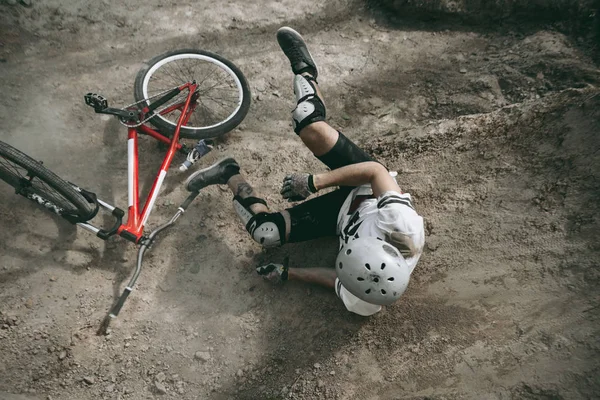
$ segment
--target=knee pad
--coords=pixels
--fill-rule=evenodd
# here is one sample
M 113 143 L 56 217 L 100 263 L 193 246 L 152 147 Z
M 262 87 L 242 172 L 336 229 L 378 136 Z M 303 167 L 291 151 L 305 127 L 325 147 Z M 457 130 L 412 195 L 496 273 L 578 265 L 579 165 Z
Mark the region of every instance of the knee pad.
M 325 121 L 326 115 L 325 107 L 321 100 L 317 97 L 313 97 L 303 101 L 298 104 L 292 113 L 293 125 L 295 133 L 299 134 L 302 129 L 315 122 L 321 121 Z
M 305 127 L 310 124 L 319 121 L 324 121 L 326 117 L 326 110 L 322 101 L 318 96 L 313 82 L 313 78 L 300 75 L 295 75 L 293 84 L 296 97 L 297 105 L 292 114 L 294 130 L 297 134 Z
M 286 230 L 285 219 L 281 213 L 267 213 L 265 212 L 254 214 L 250 208 L 251 205 L 258 203 L 266 205 L 266 202 L 262 199 L 253 197 L 243 198 L 235 196 L 233 202 L 235 211 L 245 225 L 246 229 L 255 241 L 265 247 L 273 247 L 281 245 L 285 243 Z
M 293 89 L 296 96 L 296 102 L 297 104 L 305 100 L 310 97 L 314 97 L 317 96 L 316 88 L 313 82 L 315 80 L 310 77 L 306 77 L 302 75 L 295 75 L 293 81 Z
M 279 246 L 285 243 L 285 237 L 286 229 L 284 217 L 281 213 L 268 213 L 264 212 L 255 215 L 251 218 L 246 226 L 247 230 L 256 242 L 267 248 Z

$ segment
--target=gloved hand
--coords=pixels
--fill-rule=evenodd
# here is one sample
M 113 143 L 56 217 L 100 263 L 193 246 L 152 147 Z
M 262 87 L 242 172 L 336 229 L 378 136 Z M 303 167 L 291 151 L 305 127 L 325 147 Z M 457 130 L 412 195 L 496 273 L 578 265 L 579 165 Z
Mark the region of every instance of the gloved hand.
M 302 173 L 294 173 L 288 175 L 284 178 L 281 191 L 281 195 L 290 202 L 304 200 L 312 194 L 318 192 L 314 185 L 313 179 L 313 175 Z
M 258 274 L 262 276 L 265 279 L 275 283 L 283 282 L 288 279 L 288 269 L 289 257 L 286 257 L 283 262 L 283 264 L 270 263 L 266 265 L 260 266 L 256 268 Z

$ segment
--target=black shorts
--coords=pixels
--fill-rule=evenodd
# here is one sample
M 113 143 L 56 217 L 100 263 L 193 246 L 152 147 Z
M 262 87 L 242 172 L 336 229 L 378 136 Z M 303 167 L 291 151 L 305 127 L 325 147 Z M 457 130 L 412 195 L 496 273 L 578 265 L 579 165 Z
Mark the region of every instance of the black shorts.
M 344 202 L 354 187 L 342 187 L 334 191 L 306 201 L 287 210 L 291 217 L 291 227 L 288 242 L 300 242 L 328 236 L 333 236 L 337 235 L 338 214 Z M 333 170 L 347 165 L 376 160 L 370 156 L 339 132 L 340 136 L 333 148 L 326 154 L 317 158 Z
M 291 228 L 288 242 L 300 242 L 328 236 L 333 236 L 337 235 L 338 214 L 345 200 L 352 190 L 352 187 L 344 187 L 334 191 L 306 201 L 287 210 L 291 218 Z

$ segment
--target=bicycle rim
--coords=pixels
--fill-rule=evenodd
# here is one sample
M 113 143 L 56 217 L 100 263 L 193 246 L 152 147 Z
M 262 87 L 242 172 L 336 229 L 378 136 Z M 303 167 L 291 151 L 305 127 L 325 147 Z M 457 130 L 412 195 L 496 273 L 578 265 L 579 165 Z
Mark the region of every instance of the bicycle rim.
M 239 78 L 231 68 L 219 60 L 203 54 L 184 53 L 170 56 L 163 59 L 154 64 L 147 72 L 142 83 L 142 87 L 144 98 L 149 98 L 156 94 L 195 80 L 199 86 L 197 91 L 199 95 L 195 109 L 185 127 L 191 129 L 209 129 L 218 127 L 225 124 L 234 118 L 242 106 L 243 96 L 243 88 Z M 180 114 L 178 109 L 167 114 L 155 116 L 175 128 Z M 169 104 L 175 104 L 184 102 L 188 92 L 184 91 L 174 99 Z

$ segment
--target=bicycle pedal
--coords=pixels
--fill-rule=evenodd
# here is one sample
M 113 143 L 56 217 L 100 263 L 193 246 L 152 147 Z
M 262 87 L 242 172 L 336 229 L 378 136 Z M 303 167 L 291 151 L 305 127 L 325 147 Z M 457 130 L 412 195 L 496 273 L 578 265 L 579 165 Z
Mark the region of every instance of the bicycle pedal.
M 84 98 L 86 105 L 93 107 L 96 112 L 101 111 L 107 108 L 108 108 L 108 103 L 107 99 L 100 95 L 95 93 L 89 93 L 84 96 Z

